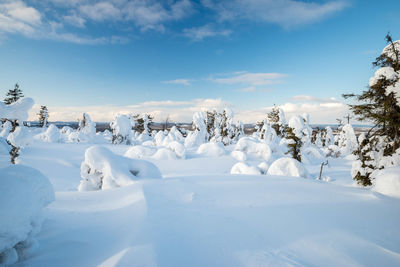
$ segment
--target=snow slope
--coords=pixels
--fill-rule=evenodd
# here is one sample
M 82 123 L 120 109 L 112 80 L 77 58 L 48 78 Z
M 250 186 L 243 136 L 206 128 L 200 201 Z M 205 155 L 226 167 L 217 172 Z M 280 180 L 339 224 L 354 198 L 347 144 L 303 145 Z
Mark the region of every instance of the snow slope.
M 228 154 L 219 157 L 207 158 L 189 150 L 185 160 L 159 160 L 148 158 L 160 169 L 164 180 L 140 180 L 126 187 L 92 192 L 78 192 L 80 165 L 84 158 L 85 144 L 35 144 L 21 152 L 21 162 L 36 168 L 48 176 L 56 190 L 56 200 L 47 209 L 47 218 L 37 239 L 41 247 L 17 266 L 351 266 L 400 266 L 400 199 L 388 197 L 369 190 L 353 186 L 349 173 L 350 163 L 342 158 L 330 161 L 331 167 L 324 170 L 324 176 L 330 176 L 332 183 L 311 179 L 263 175 L 230 175 L 230 170 L 237 161 Z M 105 146 L 121 156 L 128 150 L 129 146 L 111 146 Z M 319 171 L 319 165 L 306 165 L 311 177 L 316 177 Z

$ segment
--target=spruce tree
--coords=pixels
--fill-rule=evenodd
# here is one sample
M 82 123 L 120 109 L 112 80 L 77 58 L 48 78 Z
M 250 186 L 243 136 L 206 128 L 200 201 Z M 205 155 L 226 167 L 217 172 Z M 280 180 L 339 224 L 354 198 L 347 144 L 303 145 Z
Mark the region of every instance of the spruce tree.
M 47 107 L 45 106 L 41 106 L 40 112 L 37 114 L 39 117 L 39 125 L 42 127 L 46 127 L 47 125 L 49 116 Z
M 400 96 L 400 92 L 396 92 L 395 88 L 399 86 L 400 68 L 400 41 L 394 42 L 389 34 L 386 37 L 387 45 L 380 56 L 373 62 L 373 66 L 380 67 L 376 72 L 374 77 L 370 81 L 368 89 L 359 94 L 346 94 L 342 96 L 345 98 L 353 98 L 359 103 L 355 104 L 349 104 L 350 108 L 360 121 L 368 121 L 374 124 L 373 128 L 368 132 L 364 140 L 360 145 L 360 149 L 356 153 L 359 161 L 364 167 L 357 172 L 353 172 L 353 178 L 363 185 L 368 185 L 372 184 L 371 177 L 371 173 L 380 167 L 372 164 L 367 155 L 375 150 L 381 150 L 383 156 L 392 156 L 400 146 Z M 383 143 L 379 140 L 385 140 L 382 149 L 377 147 Z
M 4 103 L 7 105 L 9 105 L 15 102 L 19 99 L 25 96 L 23 94 L 18 84 L 19 83 L 16 83 L 14 89 L 11 89 L 7 92 L 6 97 L 4 100 Z
M 286 135 L 286 139 L 290 142 L 288 142 L 288 146 L 289 150 L 288 151 L 286 154 L 290 154 L 292 157 L 300 162 L 301 162 L 301 154 L 300 150 L 302 145 L 302 142 L 300 138 L 296 136 L 295 132 L 294 134 L 294 129 L 290 127 L 286 127 L 285 131 Z

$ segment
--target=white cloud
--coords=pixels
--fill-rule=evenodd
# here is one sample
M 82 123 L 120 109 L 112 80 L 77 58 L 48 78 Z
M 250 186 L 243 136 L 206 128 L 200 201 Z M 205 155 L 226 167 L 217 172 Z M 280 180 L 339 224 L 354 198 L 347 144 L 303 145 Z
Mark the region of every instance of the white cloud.
M 252 86 L 258 86 L 274 84 L 281 83 L 283 78 L 284 78 L 288 75 L 284 74 L 278 73 L 258 73 L 242 72 L 238 72 L 227 77 L 221 78 L 211 78 L 212 81 L 222 84 L 246 84 Z
M 77 14 L 72 14 L 74 15 L 67 15 L 63 17 L 64 21 L 70 25 L 74 26 L 75 27 L 84 28 L 85 26 L 86 21 L 85 19 L 81 17 L 76 15 Z
M 206 38 L 210 37 L 221 36 L 229 36 L 232 32 L 231 30 L 225 29 L 216 29 L 216 27 L 210 24 L 209 24 L 199 27 L 185 28 L 183 31 L 184 36 L 188 37 L 194 41 L 201 41 Z
M 193 80 L 187 79 L 177 79 L 173 80 L 164 81 L 161 83 L 170 84 L 176 84 L 180 85 L 191 86 L 191 81 Z
M 155 116 L 155 121 L 160 122 L 164 121 L 167 116 L 174 122 L 191 122 L 193 114 L 198 111 L 215 110 L 221 110 L 226 107 L 231 108 L 235 113 L 235 119 L 243 121 L 245 123 L 253 123 L 263 120 L 268 112 L 272 111 L 272 106 L 268 106 L 250 110 L 240 110 L 230 103 L 221 99 L 195 99 L 186 101 L 174 101 L 170 100 L 162 101 L 150 101 L 139 103 L 134 105 L 122 106 L 109 105 L 103 106 L 48 106 L 51 121 L 75 121 L 81 116 L 83 112 L 88 112 L 94 121 L 111 122 L 117 113 L 131 114 L 132 113 L 148 113 Z M 287 119 L 294 115 L 309 113 L 312 124 L 321 124 L 336 123 L 336 118 L 342 118 L 349 112 L 346 104 L 340 102 L 312 103 L 296 103 L 288 102 L 278 106 L 285 111 Z M 31 110 L 29 120 L 37 120 L 37 116 L 40 106 L 35 104 L 35 108 Z
M 88 18 L 96 21 L 113 20 L 117 20 L 121 19 L 122 15 L 121 10 L 115 7 L 112 3 L 103 1 L 104 2 L 100 2 L 90 5 L 88 4 L 79 6 L 79 10 L 82 14 Z
M 325 98 L 316 97 L 305 95 L 298 95 L 290 98 L 292 101 L 301 102 L 308 102 L 325 103 L 340 103 L 340 101 L 333 97 Z
M 204 6 L 213 10 L 215 10 L 220 21 L 231 21 L 241 19 L 271 23 L 277 24 L 285 28 L 294 27 L 318 21 L 334 13 L 344 9 L 349 5 L 347 0 L 334 0 L 322 3 L 315 1 L 281 0 L 234 0 L 222 2 L 218 1 L 204 0 L 202 2 Z

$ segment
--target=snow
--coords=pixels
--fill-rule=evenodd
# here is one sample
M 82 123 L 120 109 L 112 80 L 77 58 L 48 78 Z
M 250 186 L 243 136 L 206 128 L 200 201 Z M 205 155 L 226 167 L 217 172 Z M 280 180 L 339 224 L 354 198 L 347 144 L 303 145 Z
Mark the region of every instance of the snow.
M 10 120 L 16 120 L 21 123 L 29 118 L 28 117 L 28 111 L 32 108 L 34 104 L 34 100 L 31 98 L 29 98 L 25 97 L 27 98 L 22 98 L 17 101 L 16 102 L 9 105 L 7 105 L 0 101 L 0 118 L 6 118 Z
M 87 191 L 114 188 L 134 184 L 134 181 L 143 178 L 161 178 L 161 173 L 155 165 L 147 161 L 131 159 L 117 155 L 104 147 L 98 146 L 92 146 L 85 151 L 85 160 L 81 166 L 81 175 L 83 179 L 78 187 L 79 191 Z
M 257 167 L 248 165 L 244 162 L 239 162 L 233 166 L 230 173 L 233 174 L 239 174 L 256 175 L 260 175 L 261 173 L 261 172 Z
M 123 143 L 125 144 L 129 144 L 131 143 L 132 135 L 132 123 L 130 117 L 127 115 L 122 114 L 118 114 L 115 118 L 113 122 L 109 123 L 113 133 L 113 143 L 115 144 L 119 144 Z
M 202 155 L 206 157 L 217 157 L 221 156 L 225 154 L 225 150 L 223 145 L 221 143 L 217 143 L 211 142 L 209 143 L 201 144 L 197 150 L 197 153 Z
M 42 213 L 42 209 L 54 200 L 54 192 L 52 186 L 47 178 L 37 170 L 26 166 L 18 165 L 13 165 L 8 167 L 0 169 L 0 212 L 1 216 L 0 225 L 0 265 L 4 264 L 8 265 L 14 263 L 28 251 L 35 243 L 34 238 L 40 230 L 43 218 Z
M 307 178 L 309 175 L 307 170 L 302 163 L 294 159 L 290 158 L 280 158 L 272 163 L 268 170 L 268 175 L 290 176 L 300 177 Z
M 260 170 L 257 174 L 230 174 L 232 167 L 238 163 L 230 154 L 236 146 L 225 147 L 225 154 L 217 157 L 208 157 L 197 153 L 197 148 L 187 149 L 185 159 L 158 160 L 141 153 L 142 157 L 156 165 L 165 179 L 136 179 L 127 169 L 128 151 L 150 149 L 154 152 L 162 147 L 149 146 L 105 145 L 107 152 L 94 150 L 90 161 L 97 163 L 96 170 L 100 170 L 107 165 L 129 177 L 134 182 L 123 186 L 106 190 L 84 192 L 75 190 L 80 182 L 80 165 L 90 144 L 82 143 L 34 143 L 22 150 L 21 163 L 36 167 L 48 177 L 56 190 L 56 199 L 45 211 L 47 219 L 42 226 L 42 231 L 36 236 L 39 246 L 37 250 L 23 259 L 17 266 L 130 266 L 140 264 L 147 266 L 255 266 L 263 265 L 294 266 L 359 265 L 399 266 L 400 261 L 400 232 L 396 230 L 400 219 L 400 199 L 387 197 L 370 190 L 354 186 L 350 175 L 351 161 L 342 158 L 330 159 L 330 167 L 324 168 L 324 175 L 332 178 L 330 182 L 294 178 L 289 176 L 259 175 L 268 171 L 268 163 L 260 157 L 247 157 L 246 166 Z M 320 164 L 305 163 L 311 177 L 318 177 Z
M 400 167 L 396 166 L 398 167 L 389 167 L 382 170 L 379 170 L 377 174 L 375 175 L 376 177 L 374 183 L 373 190 L 380 193 L 390 196 L 400 198 Z

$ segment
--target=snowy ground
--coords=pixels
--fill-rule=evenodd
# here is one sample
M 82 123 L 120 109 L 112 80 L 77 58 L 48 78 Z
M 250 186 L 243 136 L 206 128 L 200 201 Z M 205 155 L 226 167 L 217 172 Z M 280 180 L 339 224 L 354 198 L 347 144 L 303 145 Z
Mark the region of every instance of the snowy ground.
M 127 187 L 93 192 L 80 192 L 76 190 L 80 181 L 80 165 L 84 158 L 84 151 L 91 145 L 73 144 L 38 143 L 28 147 L 21 152 L 20 163 L 37 168 L 51 180 L 56 192 L 56 199 L 46 210 L 47 218 L 38 237 L 40 248 L 16 266 L 251 266 L 400 266 L 400 199 L 392 198 L 354 186 L 350 176 L 350 162 L 344 159 L 330 160 L 330 166 L 323 173 L 331 178 L 330 182 L 294 177 L 235 175 L 229 174 L 232 167 L 237 161 L 227 154 L 223 156 L 211 158 L 195 156 L 189 152 L 186 160 L 151 160 L 162 172 L 164 180 L 151 179 L 139 181 Z M 106 146 L 121 156 L 130 146 Z M 313 178 L 319 175 L 319 165 L 306 165 Z

